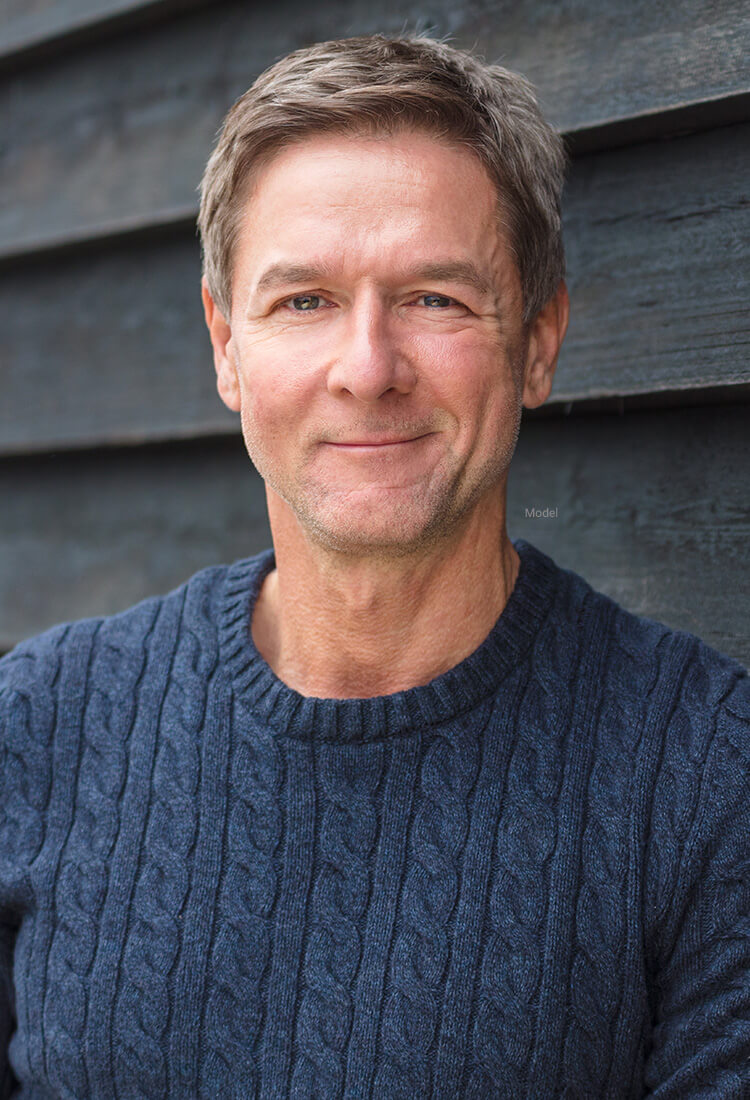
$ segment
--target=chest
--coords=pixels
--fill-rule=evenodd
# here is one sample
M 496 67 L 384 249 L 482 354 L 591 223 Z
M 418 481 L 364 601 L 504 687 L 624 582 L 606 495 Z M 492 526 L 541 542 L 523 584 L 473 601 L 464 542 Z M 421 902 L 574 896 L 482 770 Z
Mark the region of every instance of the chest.
M 29 897 L 16 938 L 13 975 L 18 1025 L 10 1047 L 17 1079 L 47 1087 L 51 1096 L 225 1097 L 399 1097 L 631 1095 L 646 1002 L 639 917 L 629 902 L 637 869 L 627 843 L 627 801 L 595 800 L 574 784 L 560 747 L 489 722 L 394 746 L 289 745 L 247 726 L 200 747 L 163 722 L 147 748 L 137 744 L 103 762 L 87 747 L 68 786 L 69 800 L 53 802 L 43 843 L 28 866 Z M 595 759 L 586 771 L 587 791 L 612 779 Z

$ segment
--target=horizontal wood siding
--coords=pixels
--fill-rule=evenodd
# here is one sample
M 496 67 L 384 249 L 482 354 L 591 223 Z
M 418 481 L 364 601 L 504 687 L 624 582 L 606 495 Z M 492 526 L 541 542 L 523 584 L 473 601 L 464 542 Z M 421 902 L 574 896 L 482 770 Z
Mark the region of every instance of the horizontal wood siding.
M 564 221 L 572 304 L 571 323 L 551 399 L 579 399 L 590 396 L 676 390 L 750 380 L 750 190 L 750 124 L 583 156 L 574 162 L 566 195 Z
M 600 416 L 571 416 L 523 423 L 509 479 L 508 528 L 511 537 L 523 536 L 632 610 L 698 634 L 748 664 L 750 648 L 747 626 L 747 547 L 750 536 L 746 483 L 747 421 L 744 407 L 725 406 Z M 167 591 L 200 568 L 253 553 L 270 544 L 263 483 L 253 469 L 239 437 L 0 460 L 0 498 L 6 503 L 0 535 L 0 646 L 59 621 L 120 610 L 147 595 Z M 527 518 L 526 509 L 557 508 L 556 518 Z
M 263 484 L 246 455 L 240 436 L 153 446 L 78 452 L 0 460 L 0 499 L 3 503 L 3 521 L 0 530 L 0 649 L 55 622 L 120 610 L 150 594 L 167 591 L 202 567 L 249 554 L 270 545 Z
M 294 0 L 271 6 L 242 3 L 209 5 L 149 28 L 104 38 L 96 47 L 81 46 L 7 76 L 0 88 L 6 147 L 0 215 L 0 256 L 190 216 L 196 209 L 196 190 L 214 134 L 229 105 L 273 59 L 318 37 L 397 30 L 419 19 L 402 0 L 384 0 L 375 16 L 366 0 L 328 0 L 319 10 L 317 28 L 309 4 Z M 750 93 L 750 9 L 742 3 L 609 3 L 561 4 L 556 2 L 491 5 L 475 0 L 456 5 L 453 0 L 438 0 L 430 14 L 436 33 L 452 32 L 458 45 L 475 45 L 489 57 L 524 72 L 536 83 L 551 120 L 563 131 L 574 133 L 644 116 L 651 130 L 656 116 L 669 120 L 671 110 L 711 100 L 717 104 Z
M 572 316 L 550 403 L 750 382 L 750 206 L 746 196 L 750 173 L 750 124 L 583 156 L 574 161 L 564 201 Z M 104 443 L 133 442 L 234 430 L 237 418 L 225 410 L 215 391 L 211 353 L 199 299 L 200 261 L 192 224 L 153 235 L 124 236 L 106 244 L 0 265 L 0 308 L 7 319 L 2 356 L 6 401 L 0 408 L 0 454 Z
M 179 14 L 210 0 L 3 0 L 3 20 L 0 26 L 0 72 L 42 60 L 78 44 L 100 40 L 103 36 L 115 34 L 126 28 L 143 27 L 155 21 Z
M 414 29 L 442 36 L 527 75 L 537 86 L 546 114 L 564 134 L 573 158 L 563 206 L 573 317 L 549 404 L 525 417 L 510 476 L 508 526 L 635 611 L 690 630 L 747 663 L 750 657 L 746 583 L 750 524 L 747 495 L 750 376 L 750 10 L 744 0 L 633 0 L 435 1 L 419 11 L 402 0 L 327 0 L 318 6 L 290 0 L 271 5 L 196 0 L 8 0 L 0 33 L 0 107 L 5 133 L 0 155 L 0 386 L 0 649 L 61 620 L 116 611 L 151 593 L 166 591 L 200 567 L 251 553 L 270 543 L 262 483 L 244 452 L 237 420 L 219 401 L 199 300 L 199 254 L 194 225 L 200 176 L 222 116 L 260 71 L 289 50 L 326 38 Z M 532 507 L 558 507 L 555 520 L 525 518 Z
M 212 355 L 200 300 L 200 260 L 194 235 L 189 229 L 165 238 L 122 239 L 115 244 L 70 253 L 52 263 L 40 260 L 0 269 L 0 299 L 8 324 L 5 336 L 5 387 L 9 400 L 0 406 L 0 452 L 35 451 L 105 442 L 139 442 L 237 429 L 238 417 L 225 409 L 216 392 Z
M 640 410 L 617 415 L 554 417 L 522 426 L 508 481 L 508 529 L 512 536 L 520 534 L 630 610 L 697 634 L 710 644 L 750 666 L 750 632 L 748 628 L 750 517 L 748 502 L 748 405 L 743 404 L 699 408 Z M 558 507 L 557 518 L 527 518 L 525 509 Z

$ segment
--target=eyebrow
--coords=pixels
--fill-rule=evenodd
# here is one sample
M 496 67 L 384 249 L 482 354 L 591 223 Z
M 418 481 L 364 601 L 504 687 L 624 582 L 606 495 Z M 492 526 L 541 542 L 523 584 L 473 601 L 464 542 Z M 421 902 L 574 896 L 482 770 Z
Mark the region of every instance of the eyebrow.
M 406 282 L 423 281 L 441 281 L 465 283 L 483 295 L 491 293 L 492 285 L 472 262 L 458 260 L 429 263 L 410 270 L 402 281 Z M 281 262 L 272 265 L 261 275 L 255 289 L 255 293 L 261 293 L 294 283 L 317 282 L 331 277 L 331 270 L 324 266 L 300 264 L 288 264 Z

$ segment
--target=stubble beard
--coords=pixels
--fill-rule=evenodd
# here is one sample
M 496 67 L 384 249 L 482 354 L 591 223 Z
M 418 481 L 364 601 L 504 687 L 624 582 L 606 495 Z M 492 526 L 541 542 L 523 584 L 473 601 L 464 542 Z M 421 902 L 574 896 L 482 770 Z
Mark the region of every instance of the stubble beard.
M 512 436 L 492 454 L 478 471 L 474 471 L 473 484 L 468 487 L 462 465 L 456 459 L 449 472 L 425 485 L 425 494 L 430 500 L 422 499 L 417 506 L 424 519 L 415 524 L 414 488 L 401 494 L 401 501 L 389 502 L 385 531 L 363 530 L 353 508 L 347 516 L 346 493 L 336 502 L 334 493 L 310 480 L 301 489 L 299 481 L 286 481 L 265 461 L 264 452 L 253 426 L 243 418 L 243 434 L 248 455 L 266 484 L 290 509 L 307 539 L 321 549 L 350 557 L 386 560 L 422 557 L 460 535 L 483 497 L 502 492 L 519 434 L 521 411 L 519 406 Z

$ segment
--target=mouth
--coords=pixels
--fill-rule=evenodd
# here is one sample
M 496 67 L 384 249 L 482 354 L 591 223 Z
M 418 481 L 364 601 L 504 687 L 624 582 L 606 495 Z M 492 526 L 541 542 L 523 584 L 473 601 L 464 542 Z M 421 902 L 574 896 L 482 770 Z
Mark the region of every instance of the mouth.
M 422 435 L 412 437 L 380 436 L 335 442 L 330 442 L 328 445 L 344 449 L 355 449 L 364 450 L 403 446 L 425 438 L 432 433 L 426 433 Z

